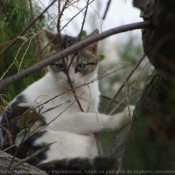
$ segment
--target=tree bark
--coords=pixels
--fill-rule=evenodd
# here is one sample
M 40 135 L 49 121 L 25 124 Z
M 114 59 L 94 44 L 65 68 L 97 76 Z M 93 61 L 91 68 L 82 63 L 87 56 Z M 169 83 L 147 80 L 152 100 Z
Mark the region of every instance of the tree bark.
M 47 173 L 42 170 L 39 169 L 27 163 L 23 163 L 16 167 L 16 168 L 8 170 L 9 165 L 13 157 L 11 155 L 4 152 L 1 152 L 0 155 L 0 174 L 6 175 L 10 174 L 17 175 L 21 174 L 21 175 L 25 174 L 26 175 L 38 174 L 39 175 L 48 175 Z M 13 162 L 12 167 L 18 164 L 21 160 L 16 158 L 15 158 Z
M 123 170 L 128 171 L 132 171 L 132 173 L 137 173 L 137 171 L 143 171 L 144 174 L 157 174 L 159 170 L 164 174 L 171 174 L 175 173 L 175 164 L 174 160 L 175 154 L 175 75 L 175 5 L 175 0 L 148 0 L 146 10 L 142 14 L 144 20 L 150 20 L 153 26 L 154 27 L 142 30 L 142 36 L 144 51 L 155 68 L 153 74 L 149 77 L 143 90 L 138 100 L 134 113 L 135 120 L 130 133 L 130 137 L 124 160 Z

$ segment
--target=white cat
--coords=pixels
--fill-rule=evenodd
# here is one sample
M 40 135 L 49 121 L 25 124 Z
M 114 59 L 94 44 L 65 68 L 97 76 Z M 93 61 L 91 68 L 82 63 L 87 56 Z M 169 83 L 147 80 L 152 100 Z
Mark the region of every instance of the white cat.
M 38 160 L 37 164 L 45 163 L 57 160 L 79 158 L 94 158 L 99 155 L 95 139 L 93 133 L 105 130 L 110 130 L 119 129 L 127 125 L 131 120 L 131 116 L 129 116 L 128 107 L 121 113 L 111 116 L 98 113 L 99 96 L 100 94 L 98 86 L 98 81 L 96 81 L 99 61 L 98 60 L 97 49 L 98 43 L 96 42 L 79 51 L 76 53 L 58 61 L 48 67 L 48 73 L 41 79 L 31 85 L 13 100 L 10 105 L 11 106 L 10 110 L 6 110 L 2 118 L 1 124 L 6 128 L 1 130 L 5 141 L 2 148 L 6 148 L 10 146 L 10 142 L 7 136 L 6 130 L 7 129 L 15 136 L 21 131 L 17 124 L 17 120 L 7 123 L 7 122 L 16 117 L 22 114 L 32 106 L 46 123 L 45 127 L 39 126 L 40 131 L 27 139 L 24 143 L 26 151 L 21 148 L 21 152 L 19 152 L 18 157 L 23 158 L 29 155 L 27 152 L 27 148 L 35 150 L 45 145 L 52 143 L 47 151 L 43 153 L 43 157 Z M 50 42 L 53 38 L 51 45 L 51 53 L 53 54 L 58 52 L 62 49 L 66 48 L 76 42 L 77 42 L 77 38 L 72 37 L 65 35 L 61 35 L 59 36 L 49 31 L 45 30 L 45 35 Z M 76 95 L 84 111 L 82 112 L 75 98 Z M 96 30 L 87 37 L 97 34 L 99 30 Z M 75 94 L 71 90 L 70 82 L 74 88 Z M 134 107 L 130 105 L 131 115 Z M 39 125 L 36 124 L 31 127 L 30 130 Z M 16 137 L 12 137 L 12 141 L 14 142 Z M 66 71 L 68 70 L 69 79 L 66 72 Z

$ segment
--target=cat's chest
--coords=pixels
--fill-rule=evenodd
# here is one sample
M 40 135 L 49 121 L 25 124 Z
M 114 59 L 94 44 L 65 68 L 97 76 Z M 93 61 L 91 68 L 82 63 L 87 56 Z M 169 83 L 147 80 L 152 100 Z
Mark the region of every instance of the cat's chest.
M 67 111 L 80 111 L 80 108 L 75 97 L 75 93 L 74 95 L 73 92 L 67 90 L 67 91 L 60 90 L 58 91 L 47 91 L 43 90 L 43 92 L 41 89 L 32 93 L 31 92 L 26 93 L 28 101 L 30 103 L 34 102 L 40 107 L 36 108 L 39 113 L 46 118 L 46 117 L 53 118 L 60 115 L 64 114 Z M 76 90 L 76 96 L 80 103 L 85 113 L 86 112 L 97 112 L 98 103 L 99 101 L 99 97 L 98 93 L 93 91 L 87 87 L 88 88 L 84 88 Z
M 77 99 L 75 97 L 72 92 L 68 92 L 66 93 L 61 95 L 57 95 L 55 94 L 51 96 L 46 99 L 41 100 L 43 101 L 38 101 L 39 104 L 44 104 L 42 105 L 42 109 L 41 111 L 46 115 L 44 116 L 50 115 L 54 116 L 56 115 L 60 115 L 67 111 L 80 111 L 80 108 L 77 102 L 77 100 L 78 99 L 82 108 L 84 112 L 96 112 L 97 110 L 97 106 L 95 98 L 92 97 L 91 94 L 83 92 L 77 93 L 76 94 Z M 44 102 L 45 100 L 46 102 L 46 103 Z

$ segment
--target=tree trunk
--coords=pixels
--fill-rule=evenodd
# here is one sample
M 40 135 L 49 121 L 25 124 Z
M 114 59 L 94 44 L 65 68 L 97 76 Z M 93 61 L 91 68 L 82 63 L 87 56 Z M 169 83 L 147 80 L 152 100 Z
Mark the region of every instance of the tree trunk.
M 128 171 L 132 171 L 132 173 L 136 173 L 142 170 L 142 173 L 147 174 L 153 173 L 154 174 L 158 173 L 158 170 L 164 170 L 163 174 L 171 174 L 175 173 L 175 164 L 174 160 L 175 154 L 175 0 L 148 0 L 146 10 L 142 13 L 144 20 L 150 20 L 153 26 L 152 28 L 143 30 L 142 35 L 144 51 L 155 68 L 153 74 L 149 77 L 143 90 L 140 96 L 134 112 L 135 119 L 130 133 L 130 137 L 124 160 L 123 170 Z

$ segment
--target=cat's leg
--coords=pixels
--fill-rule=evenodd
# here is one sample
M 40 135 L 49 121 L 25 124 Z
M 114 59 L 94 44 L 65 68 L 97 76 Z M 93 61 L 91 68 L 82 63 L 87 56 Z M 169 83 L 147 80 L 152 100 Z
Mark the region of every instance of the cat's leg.
M 58 130 L 66 131 L 75 133 L 80 134 L 85 134 L 94 133 L 103 130 L 110 130 L 119 129 L 125 126 L 131 122 L 132 118 L 133 110 L 134 110 L 134 106 L 130 106 L 130 111 L 131 117 L 129 114 L 128 107 L 125 108 L 123 112 L 110 116 L 103 114 L 95 113 L 75 112 L 70 113 L 72 114 L 61 116 L 56 125 Z

